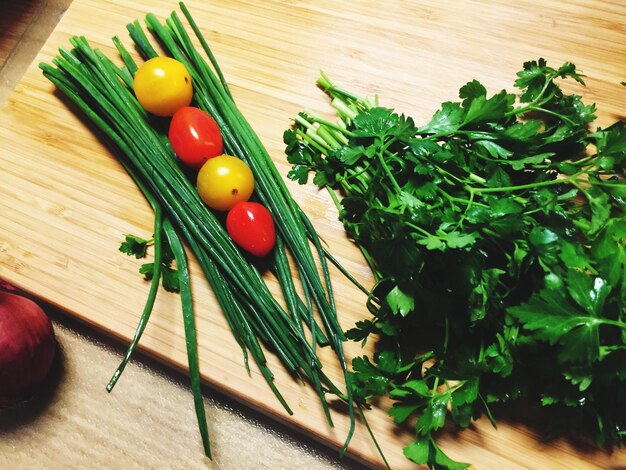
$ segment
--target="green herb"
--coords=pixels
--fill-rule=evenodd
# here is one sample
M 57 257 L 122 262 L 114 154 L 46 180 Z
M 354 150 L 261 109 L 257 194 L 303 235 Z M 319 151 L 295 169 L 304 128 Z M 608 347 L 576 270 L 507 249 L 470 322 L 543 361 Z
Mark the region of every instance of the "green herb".
M 138 272 L 143 275 L 149 280 L 153 279 L 155 272 L 155 265 L 160 266 L 160 273 L 162 284 L 164 289 L 171 292 L 179 292 L 179 287 L 178 274 L 176 269 L 171 266 L 174 260 L 174 256 L 168 244 L 163 242 L 163 246 L 159 249 L 161 253 L 159 259 L 159 263 L 154 262 L 142 264 Z M 147 257 L 147 247 L 155 243 L 154 239 L 148 240 L 142 238 L 135 235 L 125 234 L 125 241 L 121 243 L 118 250 L 130 256 L 134 256 L 138 259 Z
M 146 257 L 147 253 L 147 249 L 149 245 L 154 243 L 154 239 L 151 240 L 147 240 L 137 236 L 129 234 L 125 234 L 125 241 L 120 244 L 119 251 L 126 254 L 130 256 L 134 256 L 138 259 Z
M 167 291 L 174 292 L 178 292 L 180 288 L 177 269 L 172 267 L 172 263 L 176 260 L 168 242 L 163 242 L 161 249 L 162 251 L 160 263 L 161 279 L 163 288 Z M 158 262 L 144 263 L 139 269 L 139 273 L 144 275 L 146 279 L 150 280 L 154 276 L 155 268 Z
M 334 86 L 324 74 L 317 83 L 330 97 L 340 120 L 332 123 L 309 112 L 300 113 L 284 136 L 291 178 L 304 184 L 312 171 L 314 184 L 331 189 L 347 233 L 359 245 L 377 280 L 367 302 L 373 318 L 358 322 L 346 335 L 364 344 L 372 334 L 379 335 L 375 355 L 353 360 L 353 391 L 358 404 L 378 396 L 387 395 L 394 401 L 389 413 L 398 424 L 416 416 L 415 443 L 403 449 L 407 458 L 431 468 L 464 468 L 468 465 L 451 461 L 435 443 L 435 436 L 449 418 L 462 428 L 484 414 L 495 424 L 490 404 L 520 400 L 543 406 L 551 415 L 549 434 L 559 434 L 575 428 L 587 432 L 598 444 L 623 445 L 626 422 L 626 302 L 626 128 L 623 122 L 591 130 L 596 106 L 583 103 L 579 95 L 565 95 L 557 81 L 570 78 L 582 84 L 583 77 L 570 62 L 555 70 L 542 59 L 525 63 L 516 80 L 517 94 L 501 91 L 489 96 L 485 87 L 474 79 L 460 89 L 458 102 L 445 102 L 427 124 L 420 126 L 412 119 Z M 343 199 L 336 198 L 334 189 L 342 190 Z

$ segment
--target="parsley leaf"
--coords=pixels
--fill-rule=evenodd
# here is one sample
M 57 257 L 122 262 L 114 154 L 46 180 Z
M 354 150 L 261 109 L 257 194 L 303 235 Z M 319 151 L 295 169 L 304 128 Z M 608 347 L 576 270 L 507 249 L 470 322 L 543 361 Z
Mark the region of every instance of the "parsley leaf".
M 419 133 L 424 134 L 430 134 L 451 133 L 459 129 L 464 121 L 466 112 L 459 103 L 447 102 L 442 105 L 440 110 L 436 112 L 429 123 L 425 126 L 419 129 Z
M 394 314 L 399 314 L 405 316 L 414 310 L 415 306 L 415 301 L 412 296 L 407 294 L 401 290 L 399 286 L 395 286 L 386 296 L 386 300 Z
M 512 110 L 512 104 L 514 100 L 514 96 L 503 90 L 490 98 L 486 98 L 486 95 L 477 96 L 468 103 L 470 105 L 464 104 L 464 108 L 467 110 L 463 121 L 463 126 L 470 124 L 475 124 L 483 122 L 496 121 L 503 119 L 507 111 Z
M 592 279 L 586 274 L 571 269 L 567 280 L 569 296 L 565 296 L 562 292 L 551 290 L 544 290 L 532 296 L 527 303 L 509 308 L 508 313 L 521 323 L 524 329 L 531 331 L 534 338 L 541 341 L 545 341 L 552 345 L 560 344 L 559 359 L 564 362 L 582 362 L 593 363 L 599 356 L 599 328 L 603 321 L 598 316 L 598 311 L 601 307 L 609 288 L 601 278 Z M 577 308 L 572 300 L 579 304 Z M 587 311 L 582 311 L 581 306 Z
M 171 292 L 179 292 L 180 288 L 179 283 L 179 277 L 176 269 L 172 265 L 174 262 L 174 256 L 168 243 L 163 243 L 161 266 L 161 283 L 164 289 Z M 148 280 L 154 276 L 154 262 L 142 264 L 138 271 Z
M 130 256 L 135 256 L 137 259 L 146 257 L 147 252 L 147 248 L 154 240 L 147 240 L 137 236 L 129 234 L 125 234 L 125 240 L 120 244 L 119 251 L 126 254 Z
M 358 115 L 354 120 L 355 129 L 354 134 L 360 137 L 381 137 L 386 135 L 393 131 L 393 130 L 400 120 L 399 116 L 397 115 L 390 109 L 379 107 L 375 107 L 365 113 Z

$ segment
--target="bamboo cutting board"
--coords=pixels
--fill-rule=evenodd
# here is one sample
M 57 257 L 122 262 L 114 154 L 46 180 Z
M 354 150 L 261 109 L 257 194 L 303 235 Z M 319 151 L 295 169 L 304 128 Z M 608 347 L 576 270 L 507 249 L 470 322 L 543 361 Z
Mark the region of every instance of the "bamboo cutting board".
M 446 100 L 455 99 L 459 86 L 476 77 L 492 91 L 510 87 L 523 61 L 544 57 L 553 65 L 572 60 L 587 76 L 587 88 L 574 90 L 598 105 L 599 125 L 624 118 L 626 93 L 618 84 L 626 78 L 626 5 L 621 0 L 596 2 L 576 0 L 549 3 L 532 0 L 493 3 L 485 1 L 296 1 L 188 1 L 188 6 L 213 48 L 240 107 L 269 150 L 283 176 L 289 170 L 283 155 L 282 133 L 296 113 L 307 107 L 323 115 L 328 110 L 325 96 L 313 85 L 321 68 L 338 84 L 361 95 L 379 94 L 382 104 L 411 115 L 422 123 Z M 0 276 L 127 343 L 133 333 L 149 286 L 137 274 L 138 262 L 116 251 L 124 232 L 150 237 L 153 224 L 150 209 L 128 176 L 83 120 L 39 73 L 36 63 L 50 60 L 71 35 L 83 35 L 111 57 L 117 57 L 109 38 L 119 34 L 126 43 L 125 24 L 152 12 L 162 19 L 177 7 L 175 2 L 142 0 L 138 2 L 75 0 L 0 114 Z M 191 263 L 202 376 L 212 386 L 331 445 L 341 446 L 349 424 L 340 410 L 335 413 L 335 428 L 328 428 L 315 395 L 285 374 L 273 356 L 268 357 L 279 387 L 296 413 L 290 417 L 284 412 L 257 371 L 245 373 L 242 356 L 197 265 Z M 464 433 L 447 432 L 441 436 L 441 445 L 452 458 L 473 463 L 478 468 L 615 468 L 626 466 L 626 453 L 608 453 L 566 440 L 541 444 L 531 423 L 503 417 L 496 432 L 485 419 Z M 323 192 L 289 183 L 293 193 L 341 262 L 366 286 L 373 281 L 358 251 L 345 237 L 332 202 Z M 178 296 L 161 292 L 141 345 L 146 352 L 179 369 L 187 365 Z M 411 431 L 394 428 L 381 405 L 367 414 L 392 468 L 411 468 L 400 449 L 411 440 Z M 364 295 L 334 272 L 337 307 L 345 328 L 367 315 Z M 381 462 L 364 428 L 360 425 L 349 451 L 373 466 Z M 328 374 L 339 381 L 340 371 L 328 353 Z M 358 345 L 348 345 L 349 358 L 361 354 Z

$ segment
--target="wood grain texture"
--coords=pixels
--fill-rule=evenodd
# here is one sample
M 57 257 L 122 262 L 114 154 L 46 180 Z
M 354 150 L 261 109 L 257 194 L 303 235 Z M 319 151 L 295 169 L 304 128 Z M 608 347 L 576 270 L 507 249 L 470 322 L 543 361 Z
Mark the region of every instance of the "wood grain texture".
M 510 86 L 523 61 L 544 57 L 555 66 L 571 60 L 587 75 L 587 88 L 570 87 L 598 105 L 598 125 L 624 118 L 626 95 L 618 84 L 626 78 L 626 6 L 623 2 L 574 0 L 547 3 L 533 0 L 494 3 L 485 1 L 369 1 L 188 1 L 187 3 L 214 50 L 240 107 L 260 136 L 283 175 L 289 170 L 283 156 L 282 134 L 292 116 L 306 107 L 324 115 L 328 109 L 324 95 L 313 85 L 321 68 L 337 83 L 361 95 L 380 94 L 381 102 L 424 122 L 444 100 L 455 99 L 458 87 L 475 77 L 493 91 Z M 138 263 L 116 251 L 123 232 L 149 236 L 152 229 L 152 213 L 133 183 L 89 126 L 38 72 L 37 62 L 50 60 L 72 34 L 83 35 L 110 56 L 117 57 L 109 39 L 116 34 L 125 39 L 125 24 L 151 11 L 163 19 L 177 5 L 173 2 L 140 0 L 136 2 L 75 0 L 3 109 L 0 121 L 0 276 L 126 342 L 132 335 L 149 286 L 137 274 Z M 191 263 L 202 375 L 209 384 L 336 447 L 342 443 L 347 431 L 347 420 L 338 410 L 333 430 L 326 425 L 316 395 L 286 375 L 273 356 L 268 357 L 278 384 L 296 413 L 291 418 L 282 410 L 256 369 L 246 375 L 242 356 L 196 263 Z M 541 443 L 531 423 L 503 416 L 497 431 L 484 419 L 464 433 L 443 433 L 440 443 L 451 457 L 472 463 L 478 468 L 615 468 L 626 465 L 625 452 L 609 453 L 565 440 Z M 312 188 L 289 183 L 289 187 L 341 262 L 364 284 L 371 285 L 371 277 L 357 249 L 346 239 L 330 198 Z M 141 344 L 142 349 L 176 368 L 186 368 L 186 355 L 178 296 L 162 293 Z M 393 427 L 382 406 L 367 414 L 393 468 L 411 468 L 400 452 L 403 444 L 411 441 L 411 432 Z M 335 271 L 333 278 L 342 325 L 346 327 L 367 316 L 364 296 Z M 380 465 L 375 448 L 361 425 L 350 451 L 373 465 Z M 328 375 L 338 379 L 341 371 L 326 351 Z M 348 345 L 349 358 L 361 353 L 358 345 Z

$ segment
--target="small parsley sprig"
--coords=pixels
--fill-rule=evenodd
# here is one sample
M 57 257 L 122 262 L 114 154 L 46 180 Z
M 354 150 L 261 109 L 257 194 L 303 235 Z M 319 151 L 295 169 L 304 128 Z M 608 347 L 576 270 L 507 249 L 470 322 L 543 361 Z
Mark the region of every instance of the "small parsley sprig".
M 347 233 L 359 245 L 377 280 L 367 300 L 372 317 L 359 322 L 346 334 L 350 339 L 364 343 L 373 335 L 377 336 L 376 353 L 353 360 L 354 399 L 363 404 L 385 394 L 394 402 L 388 413 L 398 423 L 415 420 L 415 441 L 403 450 L 409 460 L 435 468 L 465 469 L 469 464 L 454 462 L 436 445 L 436 436 L 449 418 L 463 429 L 484 414 L 495 425 L 491 404 L 521 400 L 542 406 L 552 417 L 548 435 L 560 434 L 575 428 L 587 432 L 598 444 L 622 445 L 626 423 L 626 296 L 626 126 L 621 121 L 604 128 L 591 129 L 596 106 L 584 103 L 579 95 L 563 93 L 558 80 L 569 79 L 584 85 L 583 77 L 570 62 L 553 69 L 542 59 L 525 63 L 515 82 L 516 94 L 504 90 L 489 96 L 485 87 L 474 79 L 459 89 L 459 101 L 444 103 L 427 124 L 420 126 L 411 118 L 380 106 L 377 99 L 363 99 L 336 86 L 323 73 L 317 84 L 328 94 L 339 119 L 334 123 L 308 112 L 298 114 L 284 136 L 288 161 L 293 165 L 288 176 L 304 185 L 312 172 L 314 185 L 329 188 Z
M 171 249 L 168 243 L 164 242 L 161 248 L 160 265 L 160 273 L 162 285 L 165 290 L 171 292 L 179 292 L 180 289 L 177 270 L 172 265 L 175 259 Z M 134 256 L 138 259 L 147 257 L 147 248 L 154 244 L 154 239 L 147 240 L 134 235 L 126 234 L 125 239 L 120 246 L 118 250 L 130 256 Z M 139 269 L 139 273 L 145 276 L 146 280 L 151 280 L 155 273 L 155 262 L 151 262 L 142 264 Z
M 124 241 L 120 244 L 119 251 L 126 254 L 130 256 L 134 256 L 138 259 L 145 258 L 147 254 L 147 250 L 149 246 L 154 244 L 154 239 L 147 240 L 143 238 L 130 234 L 125 234 Z

